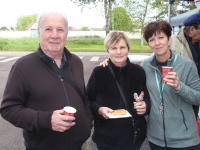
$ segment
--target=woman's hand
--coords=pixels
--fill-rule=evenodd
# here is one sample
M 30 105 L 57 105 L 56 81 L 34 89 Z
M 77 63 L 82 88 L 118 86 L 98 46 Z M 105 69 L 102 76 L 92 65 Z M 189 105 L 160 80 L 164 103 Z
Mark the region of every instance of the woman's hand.
M 110 59 L 106 59 L 97 66 L 103 66 L 104 67 L 108 66 L 108 60 Z
M 134 108 L 135 110 L 136 108 L 137 114 L 144 114 L 146 111 L 146 103 L 144 101 L 138 100 L 137 102 L 133 102 Z
M 108 114 L 108 112 L 112 112 L 115 111 L 107 107 L 100 107 L 98 111 L 98 113 L 104 117 L 105 119 L 109 119 Z
M 166 81 L 166 85 L 167 84 L 173 88 L 173 89 L 178 90 L 180 89 L 180 84 L 178 76 L 176 72 L 167 72 L 169 73 L 165 76 L 164 80 Z

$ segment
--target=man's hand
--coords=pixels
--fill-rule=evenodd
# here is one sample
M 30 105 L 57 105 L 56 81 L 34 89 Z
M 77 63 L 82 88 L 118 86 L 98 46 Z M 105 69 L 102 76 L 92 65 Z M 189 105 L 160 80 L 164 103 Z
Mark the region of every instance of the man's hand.
M 133 102 L 134 107 L 136 110 L 138 115 L 139 114 L 144 114 L 146 111 L 146 103 L 143 101 L 140 100 L 136 102 Z
M 57 110 L 55 111 L 54 111 L 51 118 L 52 130 L 59 132 L 63 132 L 70 129 L 71 127 L 75 125 L 75 122 L 71 122 L 76 119 L 75 118 L 75 117 L 63 115 L 64 114 L 64 110 Z
M 104 67 L 108 66 L 108 60 L 110 59 L 106 59 L 97 66 L 103 66 Z
M 98 113 L 104 117 L 106 119 L 110 118 L 108 116 L 108 112 L 112 112 L 115 111 L 107 107 L 100 107 L 98 111 Z

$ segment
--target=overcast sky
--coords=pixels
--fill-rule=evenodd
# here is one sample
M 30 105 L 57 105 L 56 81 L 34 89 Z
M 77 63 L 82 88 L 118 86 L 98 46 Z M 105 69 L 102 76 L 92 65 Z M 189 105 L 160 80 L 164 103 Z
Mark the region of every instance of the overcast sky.
M 95 27 L 100 28 L 104 26 L 105 24 L 105 20 L 101 13 L 97 10 L 95 8 L 91 9 L 90 9 L 86 7 L 83 11 L 83 13 L 81 12 L 81 8 L 79 8 L 69 0 L 2 0 L 0 4 L 1 5 L 0 12 L 0 27 L 1 27 L 5 26 L 9 28 L 12 27 L 10 26 L 15 27 L 17 19 L 21 16 L 23 16 L 37 14 L 46 9 L 52 9 L 50 8 L 56 9 L 60 9 L 64 12 L 65 12 L 68 18 L 69 24 L 69 26 L 73 26 L 79 28 L 86 26 L 90 28 Z

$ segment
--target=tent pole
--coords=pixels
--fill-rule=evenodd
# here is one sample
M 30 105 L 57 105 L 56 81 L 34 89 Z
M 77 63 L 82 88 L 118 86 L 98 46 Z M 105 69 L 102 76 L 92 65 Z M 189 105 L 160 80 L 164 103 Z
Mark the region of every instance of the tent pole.
M 168 0 L 169 3 L 168 8 L 168 22 L 170 25 L 171 21 L 171 7 L 172 3 L 171 5 L 171 0 Z

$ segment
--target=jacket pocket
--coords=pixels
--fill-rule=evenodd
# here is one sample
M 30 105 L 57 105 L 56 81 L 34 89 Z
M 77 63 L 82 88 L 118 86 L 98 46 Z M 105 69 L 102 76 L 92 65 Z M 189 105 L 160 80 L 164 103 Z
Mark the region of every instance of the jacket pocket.
M 38 141 L 36 133 L 36 131 L 33 131 L 23 130 L 23 134 L 25 141 L 25 145 L 27 148 L 32 147 L 37 147 Z
M 187 126 L 185 122 L 185 117 L 182 110 L 180 109 L 183 119 L 183 122 L 186 128 L 186 130 L 188 130 Z
M 141 121 L 143 122 L 139 122 L 136 124 L 134 124 L 133 133 L 134 131 L 133 135 L 134 137 L 134 144 L 139 142 L 143 142 L 144 141 L 146 137 L 146 133 L 147 127 L 146 121 Z

